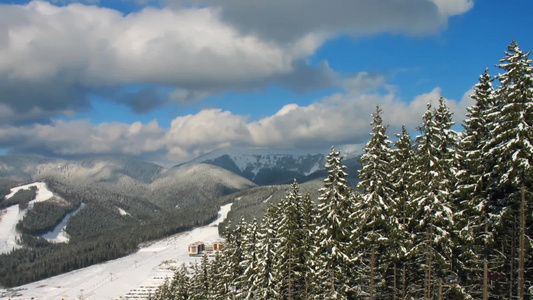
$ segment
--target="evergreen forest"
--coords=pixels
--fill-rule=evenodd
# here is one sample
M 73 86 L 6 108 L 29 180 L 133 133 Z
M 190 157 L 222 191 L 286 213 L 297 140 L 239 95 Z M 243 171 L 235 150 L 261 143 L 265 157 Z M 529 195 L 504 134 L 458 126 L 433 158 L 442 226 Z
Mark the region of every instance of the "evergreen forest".
M 280 202 L 270 206 L 261 220 L 241 221 L 225 228 L 226 248 L 211 260 L 204 256 L 198 264 L 182 267 L 150 298 L 155 300 L 172 299 L 533 299 L 533 287 L 533 69 L 528 55 L 513 41 L 498 65 L 500 73 L 493 77 L 486 69 L 473 89 L 474 104 L 468 109 L 461 133 L 453 129 L 452 115 L 442 96 L 434 106 L 429 104 L 418 128 L 419 133 L 414 139 L 404 128 L 392 138 L 388 135 L 381 108 L 377 107 L 372 116 L 372 130 L 360 161 L 362 167 L 358 174 L 347 175 L 340 152 L 332 148 L 325 166 L 328 173 L 315 199 L 308 193 L 302 193 L 296 179 Z M 358 175 L 357 188 L 350 188 L 346 178 Z

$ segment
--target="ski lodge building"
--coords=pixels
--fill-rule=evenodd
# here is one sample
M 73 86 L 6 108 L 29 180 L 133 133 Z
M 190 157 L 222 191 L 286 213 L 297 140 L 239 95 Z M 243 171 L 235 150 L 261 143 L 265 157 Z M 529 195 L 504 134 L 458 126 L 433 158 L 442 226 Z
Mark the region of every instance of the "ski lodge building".
M 217 252 L 223 250 L 224 246 L 224 242 L 220 241 L 213 242 L 211 243 L 209 242 L 205 243 L 201 241 L 198 241 L 189 245 L 188 246 L 188 250 L 189 256 L 195 256 L 205 254 L 209 255 L 213 255 Z

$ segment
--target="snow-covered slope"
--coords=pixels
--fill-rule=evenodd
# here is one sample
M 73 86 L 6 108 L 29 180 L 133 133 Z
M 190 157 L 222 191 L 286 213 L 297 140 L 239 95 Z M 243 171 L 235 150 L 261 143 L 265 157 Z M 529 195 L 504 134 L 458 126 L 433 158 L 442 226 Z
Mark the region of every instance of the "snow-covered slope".
M 18 205 L 14 205 L 0 211 L 0 253 L 7 253 L 12 250 L 20 247 L 16 241 L 19 240 L 20 236 L 16 229 L 16 225 L 23 218 L 27 211 L 32 209 L 34 203 L 45 201 L 50 199 L 55 195 L 50 191 L 48 190 L 44 182 L 38 182 L 16 187 L 11 189 L 11 193 L 4 198 L 8 199 L 10 198 L 21 189 L 28 189 L 34 185 L 37 189 L 35 198 L 31 201 L 26 209 L 20 210 Z
M 169 265 L 179 266 L 183 263 L 189 264 L 200 258 L 188 256 L 187 246 L 196 241 L 214 241 L 220 239 L 217 226 L 226 216 L 231 207 L 231 203 L 220 208 L 218 220 L 206 226 L 201 227 L 166 238 L 146 247 L 141 248 L 138 252 L 122 258 L 60 275 L 12 289 L 23 297 L 14 299 L 29 299 L 33 297 L 37 299 L 80 299 L 83 294 L 83 299 L 119 299 L 122 295 L 123 299 L 145 299 L 143 298 L 134 298 L 140 290 L 155 289 L 158 285 L 163 283 L 165 277 L 172 277 L 173 273 L 168 269 Z M 8 291 L 0 289 L 0 294 Z
M 216 166 L 205 164 L 188 164 L 175 167 L 162 172 L 159 177 L 150 184 L 149 188 L 156 204 L 168 208 L 186 203 L 199 203 L 212 200 L 224 195 L 243 190 L 257 186 L 243 177 Z

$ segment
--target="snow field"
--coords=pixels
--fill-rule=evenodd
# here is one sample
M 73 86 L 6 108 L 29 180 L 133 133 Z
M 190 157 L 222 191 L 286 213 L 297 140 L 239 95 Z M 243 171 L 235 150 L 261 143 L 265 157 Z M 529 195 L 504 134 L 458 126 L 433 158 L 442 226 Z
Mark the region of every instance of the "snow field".
M 83 299 L 145 299 L 146 293 L 152 292 L 168 278 L 173 276 L 172 266 L 177 267 L 183 263 L 187 265 L 200 259 L 199 257 L 189 257 L 186 246 L 196 241 L 214 241 L 220 239 L 217 225 L 225 219 L 230 209 L 232 204 L 228 204 L 221 207 L 217 220 L 205 226 L 171 236 L 151 244 L 128 256 L 67 273 L 15 288 L 20 289 L 19 293 L 23 296 L 12 299 L 32 299 L 62 299 L 66 300 L 79 299 L 83 293 Z

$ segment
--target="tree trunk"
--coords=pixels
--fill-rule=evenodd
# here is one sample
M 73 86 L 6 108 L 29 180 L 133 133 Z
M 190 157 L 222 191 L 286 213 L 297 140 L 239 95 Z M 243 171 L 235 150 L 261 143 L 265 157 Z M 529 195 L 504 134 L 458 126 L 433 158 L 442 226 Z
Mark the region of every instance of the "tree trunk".
M 439 300 L 442 300 L 443 298 L 443 290 L 442 281 L 439 281 Z
M 396 263 L 394 263 L 394 274 L 393 291 L 393 296 L 391 296 L 395 299 L 393 300 L 397 300 L 398 298 L 398 287 L 396 283 L 398 276 L 396 273 Z
M 406 299 L 406 267 L 405 263 L 404 261 L 402 276 L 402 300 Z
M 370 282 L 370 295 L 369 299 L 372 300 L 374 299 L 374 274 L 375 256 L 375 246 L 372 247 L 371 256 L 371 272 L 370 277 L 371 275 Z
M 431 229 L 431 224 L 429 224 L 427 229 L 426 230 L 426 254 L 425 252 L 426 260 L 426 267 L 424 284 L 425 286 L 425 293 L 424 298 L 428 300 L 431 299 L 431 271 L 432 265 L 431 267 L 432 262 L 431 255 L 431 232 L 430 227 Z
M 519 216 L 520 220 L 519 219 L 520 224 L 519 233 L 519 255 L 518 278 L 518 291 L 519 299 L 523 300 L 525 296 L 524 292 L 525 282 L 524 276 L 525 276 L 524 272 L 525 268 L 525 226 L 526 228 L 525 219 L 525 187 L 522 185 L 521 193 L 520 210 Z
M 513 299 L 513 295 L 514 277 L 514 269 L 515 249 L 515 243 L 516 237 L 515 239 L 516 225 L 516 217 L 515 215 L 513 222 L 513 230 L 511 236 L 511 241 L 510 262 L 510 268 L 509 295 L 509 299 Z
M 288 300 L 292 300 L 292 259 L 289 259 L 288 266 Z M 290 253 L 290 249 L 289 252 L 289 257 L 291 256 Z
M 488 285 L 488 248 L 486 239 L 487 239 L 486 235 L 488 234 L 488 220 L 485 219 L 485 229 L 484 250 L 484 258 L 483 279 L 483 300 L 488 300 L 489 298 Z

